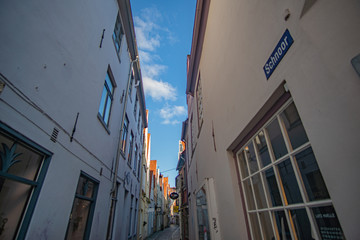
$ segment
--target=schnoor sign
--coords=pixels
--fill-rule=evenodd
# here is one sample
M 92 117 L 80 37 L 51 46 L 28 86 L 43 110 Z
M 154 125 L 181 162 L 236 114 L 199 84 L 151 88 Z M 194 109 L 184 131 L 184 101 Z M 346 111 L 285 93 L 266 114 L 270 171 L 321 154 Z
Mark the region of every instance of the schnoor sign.
M 266 63 L 263 68 L 267 79 L 269 79 L 271 75 L 274 71 L 282 59 L 293 43 L 294 41 L 288 29 L 286 29 L 286 30 L 275 48 Z

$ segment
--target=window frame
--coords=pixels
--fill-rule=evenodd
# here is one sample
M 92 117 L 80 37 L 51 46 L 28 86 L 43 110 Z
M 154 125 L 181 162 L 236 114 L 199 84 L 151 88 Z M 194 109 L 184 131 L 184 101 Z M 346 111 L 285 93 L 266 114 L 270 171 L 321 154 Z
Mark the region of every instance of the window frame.
M 108 66 L 104 83 L 101 96 L 100 101 L 98 112 L 98 118 L 103 125 L 107 131 L 109 133 L 110 133 L 109 128 L 108 130 L 110 121 L 112 107 L 114 99 L 114 94 L 116 86 L 117 86 L 112 73 L 110 66 Z M 102 102 L 104 91 L 106 91 L 106 94 L 104 102 L 104 106 L 102 106 Z M 105 121 L 107 108 L 109 112 L 108 118 L 107 116 L 107 121 Z M 111 90 L 107 82 L 106 78 L 108 78 L 111 85 Z M 110 106 L 108 106 L 108 100 L 110 96 Z M 101 108 L 102 109 L 102 113 L 100 113 Z
M 131 129 L 129 137 L 129 150 L 127 158 L 128 158 L 128 164 L 130 167 L 131 168 L 132 168 L 131 163 L 132 163 L 132 159 L 133 153 L 132 155 L 133 150 L 134 140 L 134 135 Z
M 43 155 L 42 163 L 41 163 L 38 171 L 37 176 L 35 181 L 31 181 L 27 179 L 14 175 L 0 171 L 0 177 L 25 184 L 31 186 L 31 190 L 24 208 L 24 210 L 18 224 L 18 227 L 15 234 L 16 238 L 20 240 L 25 239 L 26 235 L 28 229 L 42 188 L 50 163 L 53 154 L 49 151 L 20 133 L 10 127 L 1 121 L 0 122 L 0 131 L 8 138 L 12 139 L 16 142 L 17 141 L 28 147 L 32 150 L 39 153 L 39 154 Z
M 120 13 L 118 12 L 115 23 L 114 29 L 112 34 L 112 38 L 118 60 L 121 62 L 121 57 L 120 59 L 121 53 L 122 45 L 124 33 L 124 29 L 121 18 Z M 119 28 L 119 30 L 117 30 L 117 25 Z M 118 48 L 117 46 L 118 44 Z
M 129 127 L 129 120 L 127 116 L 127 113 L 125 116 L 122 132 L 121 147 L 121 151 L 124 155 L 126 151 L 127 140 L 127 138 Z
M 265 123 L 259 126 L 257 130 L 252 132 L 247 141 L 240 144 L 243 144 L 234 151 L 234 156 L 237 168 L 237 172 L 239 179 L 239 186 L 244 206 L 244 213 L 247 219 L 247 223 L 249 227 L 249 235 L 253 238 L 260 237 L 266 239 L 262 220 L 260 216 L 263 213 L 267 213 L 270 218 L 272 232 L 275 236 L 279 237 L 279 230 L 275 220 L 276 212 L 282 211 L 285 215 L 287 225 L 292 239 L 297 238 L 293 220 L 292 221 L 291 211 L 305 209 L 307 218 L 311 227 L 311 233 L 316 235 L 320 240 L 321 234 L 315 219 L 312 209 L 318 207 L 334 207 L 330 195 L 327 199 L 314 200 L 310 200 L 295 156 L 300 153 L 304 152 L 311 148 L 311 144 L 309 139 L 304 143 L 294 149 L 292 148 L 290 138 L 287 132 L 286 127 L 281 115 L 287 110 L 290 105 L 294 103 L 293 99 L 290 97 L 287 101 L 274 112 Z M 300 192 L 302 202 L 290 203 L 286 200 L 288 196 L 285 190 L 282 181 L 282 177 L 278 166 L 286 161 L 290 161 L 295 180 Z M 278 158 L 274 157 L 271 141 L 266 129 L 275 121 L 278 123 L 281 131 L 281 136 L 285 143 L 287 152 L 286 154 Z M 265 173 L 270 169 L 273 171 L 276 182 L 276 186 L 279 191 L 281 199 L 281 205 L 273 206 L 271 195 Z M 265 133 L 265 139 L 271 161 L 268 165 L 262 166 L 259 151 L 256 146 L 256 142 L 260 132 Z M 249 158 L 245 153 L 247 148 L 251 143 L 254 147 L 257 168 L 254 172 L 250 168 Z M 266 202 L 264 207 L 258 206 L 258 197 L 255 192 L 263 193 Z M 251 215 L 256 217 L 252 219 L 259 225 L 260 232 L 255 237 Z M 261 178 L 258 184 L 262 187 L 262 191 L 254 187 L 254 177 Z M 239 155 L 243 156 L 245 165 L 240 163 Z M 325 182 L 323 186 L 327 189 Z M 243 172 L 244 167 L 247 171 Z M 315 162 L 317 163 L 316 157 Z

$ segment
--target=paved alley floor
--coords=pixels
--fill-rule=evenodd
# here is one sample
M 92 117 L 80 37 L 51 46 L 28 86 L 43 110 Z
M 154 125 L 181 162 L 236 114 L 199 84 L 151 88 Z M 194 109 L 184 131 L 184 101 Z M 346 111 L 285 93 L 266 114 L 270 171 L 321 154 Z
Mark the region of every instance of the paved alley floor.
M 170 227 L 164 229 L 164 230 L 156 232 L 147 238 L 145 239 L 148 240 L 180 240 L 180 229 L 178 225 L 170 225 Z

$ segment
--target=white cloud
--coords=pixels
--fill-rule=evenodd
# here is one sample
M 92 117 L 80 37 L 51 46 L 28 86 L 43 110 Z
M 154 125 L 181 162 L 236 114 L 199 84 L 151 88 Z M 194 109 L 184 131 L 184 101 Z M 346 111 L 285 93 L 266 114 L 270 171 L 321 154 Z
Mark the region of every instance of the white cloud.
M 144 89 L 146 95 L 150 95 L 154 100 L 159 101 L 163 99 L 166 100 L 176 100 L 176 89 L 168 83 L 167 82 L 159 81 L 153 79 L 148 77 L 143 77 Z
M 142 74 L 146 77 L 151 78 L 155 78 L 159 76 L 160 74 L 166 70 L 167 66 L 158 64 L 144 64 L 144 66 L 142 68 Z
M 160 117 L 163 118 L 163 124 L 176 124 L 181 122 L 175 118 L 177 117 L 184 116 L 186 115 L 186 110 L 184 106 L 169 106 L 167 103 L 160 111 Z

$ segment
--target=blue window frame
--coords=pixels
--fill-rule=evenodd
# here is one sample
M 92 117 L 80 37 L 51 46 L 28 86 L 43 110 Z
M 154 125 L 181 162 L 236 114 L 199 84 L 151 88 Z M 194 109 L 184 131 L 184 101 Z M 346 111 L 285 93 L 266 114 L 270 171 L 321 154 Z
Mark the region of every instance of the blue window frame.
M 111 72 L 110 67 L 107 72 L 105 80 L 102 94 L 98 113 L 99 118 L 100 118 L 105 126 L 108 127 L 109 123 L 109 120 L 113 98 L 114 88 L 114 81 L 111 80 L 112 75 Z
M 25 137 L 21 134 L 1 122 L 0 123 L 0 177 L 0 220 L 1 226 L 0 235 L 0 239 L 24 239 L 36 205 L 50 161 L 52 154 L 47 150 Z
M 71 214 L 69 220 L 66 236 L 65 240 L 72 239 L 89 239 L 94 212 L 97 195 L 99 182 L 87 174 L 82 171 L 77 185 L 74 201 Z

